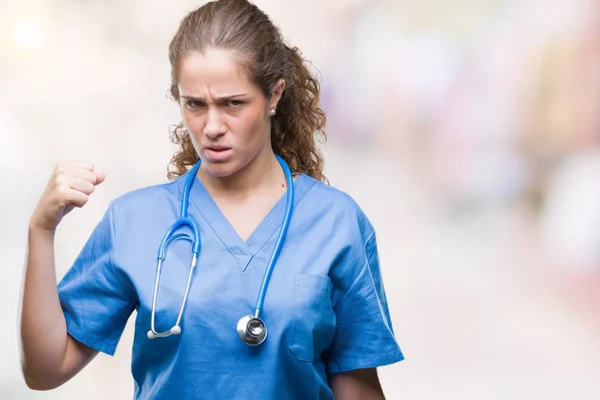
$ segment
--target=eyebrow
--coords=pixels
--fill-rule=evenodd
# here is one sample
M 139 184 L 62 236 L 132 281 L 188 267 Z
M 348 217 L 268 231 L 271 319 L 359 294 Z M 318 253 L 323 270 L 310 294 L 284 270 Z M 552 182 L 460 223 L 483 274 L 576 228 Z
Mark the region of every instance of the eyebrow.
M 220 101 L 232 99 L 239 97 L 245 96 L 248 94 L 246 93 L 239 93 L 235 94 L 231 94 L 216 96 L 215 95 L 215 100 Z M 180 97 L 182 98 L 189 101 L 204 101 L 204 98 L 195 96 L 191 96 L 183 95 Z

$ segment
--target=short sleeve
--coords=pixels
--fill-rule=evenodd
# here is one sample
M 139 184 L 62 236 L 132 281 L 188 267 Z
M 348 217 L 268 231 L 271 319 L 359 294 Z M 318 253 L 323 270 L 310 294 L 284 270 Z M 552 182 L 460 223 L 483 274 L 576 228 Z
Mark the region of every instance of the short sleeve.
M 395 339 L 379 265 L 378 253 L 375 234 L 373 230 L 364 244 L 364 258 L 361 262 L 362 267 L 355 268 L 353 282 L 335 307 L 336 319 L 336 330 L 332 344 L 325 354 L 327 373 L 338 373 L 358 369 L 379 367 L 401 361 L 405 358 Z
M 134 308 L 133 297 L 125 282 L 126 278 L 122 271 L 118 270 L 113 263 L 114 239 L 114 229 L 112 208 L 110 207 L 96 227 L 72 266 L 67 272 L 58 285 L 58 292 L 61 305 L 66 321 L 68 333 L 78 341 L 90 347 L 107 354 L 114 355 L 116 348 L 126 324 Z

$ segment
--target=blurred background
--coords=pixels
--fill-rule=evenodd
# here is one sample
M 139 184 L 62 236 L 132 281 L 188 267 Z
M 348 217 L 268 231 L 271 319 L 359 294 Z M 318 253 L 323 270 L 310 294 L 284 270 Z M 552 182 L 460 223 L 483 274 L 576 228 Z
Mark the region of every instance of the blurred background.
M 420 0 L 256 0 L 282 30 L 288 41 L 300 47 L 322 77 L 322 106 L 328 114 L 328 143 L 324 146 L 330 183 L 355 197 L 378 231 L 383 274 L 397 338 L 407 360 L 379 371 L 388 399 L 600 399 L 600 2 L 595 0 Z M 133 189 L 166 181 L 166 167 L 174 148 L 169 142 L 168 125 L 179 122 L 177 106 L 166 98 L 170 75 L 166 47 L 185 13 L 203 4 L 197 1 L 119 0 L 0 0 L 0 162 L 3 277 L 0 281 L 0 298 L 4 326 L 0 331 L 0 399 L 128 399 L 134 389 L 129 368 L 132 340 L 131 321 L 114 358 L 101 355 L 73 380 L 55 391 L 43 393 L 28 391 L 20 374 L 17 322 L 18 301 L 25 257 L 28 220 L 55 163 L 62 159 L 86 159 L 108 176 L 86 207 L 67 216 L 57 234 L 57 275 L 60 280 L 112 199 Z

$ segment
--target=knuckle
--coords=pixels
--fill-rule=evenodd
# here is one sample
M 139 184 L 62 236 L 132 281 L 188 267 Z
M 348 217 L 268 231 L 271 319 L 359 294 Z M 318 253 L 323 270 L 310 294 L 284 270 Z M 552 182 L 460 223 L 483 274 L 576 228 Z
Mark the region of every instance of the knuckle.
M 67 186 L 62 185 L 58 185 L 56 188 L 56 192 L 59 198 L 62 200 L 66 198 L 69 190 Z
M 66 173 L 64 172 L 60 172 L 55 175 L 53 182 L 56 187 L 66 186 L 68 182 L 68 177 Z
M 62 185 L 60 181 L 56 180 L 53 180 L 49 188 L 49 190 L 51 193 L 55 193 L 60 194 L 63 189 L 64 185 Z
M 59 161 L 55 166 L 55 171 L 64 171 L 68 166 L 68 165 L 67 161 Z
M 95 184 L 96 179 L 95 174 L 92 173 L 94 172 L 89 171 L 85 171 L 84 179 L 91 184 Z
M 80 161 L 81 169 L 88 171 L 93 171 L 94 167 L 94 164 L 90 162 L 86 161 Z

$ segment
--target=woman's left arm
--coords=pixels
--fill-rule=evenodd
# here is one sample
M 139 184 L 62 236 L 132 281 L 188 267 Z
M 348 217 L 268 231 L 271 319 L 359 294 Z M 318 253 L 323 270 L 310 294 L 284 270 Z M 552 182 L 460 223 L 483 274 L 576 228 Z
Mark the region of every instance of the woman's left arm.
M 384 400 L 385 397 L 381 387 L 377 373 L 376 368 L 367 368 L 332 374 L 328 376 L 330 386 L 336 400 Z

